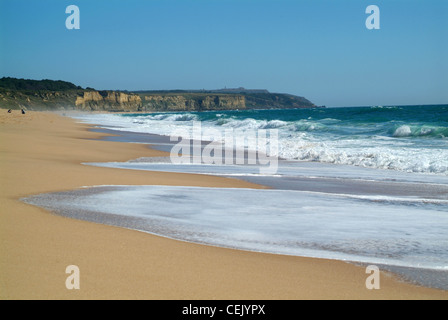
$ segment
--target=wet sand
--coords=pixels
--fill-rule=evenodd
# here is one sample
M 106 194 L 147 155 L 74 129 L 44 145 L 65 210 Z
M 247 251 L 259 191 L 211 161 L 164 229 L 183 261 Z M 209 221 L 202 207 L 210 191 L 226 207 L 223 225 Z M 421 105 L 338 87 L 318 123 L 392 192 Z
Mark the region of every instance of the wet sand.
M 77 123 L 72 119 L 49 113 L 30 112 L 23 116 L 17 113 L 7 114 L 5 110 L 0 110 L 0 157 L 1 178 L 0 207 L 0 299 L 448 299 L 448 292 L 416 286 L 398 280 L 390 274 L 381 273 L 381 290 L 366 290 L 366 268 L 338 261 L 256 253 L 188 243 L 155 236 L 136 231 L 58 216 L 40 208 L 23 203 L 18 199 L 31 195 L 76 189 L 84 186 L 105 185 L 174 185 L 187 186 L 264 188 L 252 183 L 229 178 L 179 173 L 147 172 L 85 166 L 85 162 L 125 161 L 142 157 L 166 156 L 166 152 L 149 149 L 147 145 L 95 140 L 105 134 L 88 131 L 91 126 Z M 67 265 L 77 265 L 81 271 L 80 290 L 67 290 L 65 286 Z

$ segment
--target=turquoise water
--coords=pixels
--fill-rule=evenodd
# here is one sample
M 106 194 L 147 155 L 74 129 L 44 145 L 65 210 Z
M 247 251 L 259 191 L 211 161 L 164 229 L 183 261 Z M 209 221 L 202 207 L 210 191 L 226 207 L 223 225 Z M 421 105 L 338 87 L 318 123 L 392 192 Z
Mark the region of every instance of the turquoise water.
M 238 137 L 245 137 L 260 130 L 278 130 L 278 152 L 269 155 L 285 159 L 349 165 L 406 172 L 448 175 L 448 105 L 427 105 L 425 106 L 387 106 L 303 109 L 288 109 L 200 112 L 191 112 L 108 115 L 95 115 L 89 120 L 93 123 L 102 123 L 105 127 L 112 126 L 117 130 L 150 133 L 169 136 L 176 135 L 181 130 L 190 136 L 194 123 L 200 122 L 202 130 L 202 140 L 220 140 L 229 129 Z M 246 138 L 243 145 L 236 146 L 251 149 L 256 149 L 256 141 Z M 89 117 L 83 117 L 87 122 Z
M 367 137 L 381 136 L 438 139 L 448 139 L 448 105 L 437 105 L 435 106 L 414 106 L 362 107 L 302 109 L 258 110 L 236 111 L 198 112 L 187 113 L 139 114 L 122 115 L 122 117 L 147 117 L 160 120 L 168 119 L 181 122 L 193 120 L 211 122 L 218 126 L 241 126 L 250 124 L 245 120 L 252 119 L 258 122 L 258 128 L 266 129 L 287 127 L 293 124 L 292 131 L 312 132 L 324 135 L 333 134 L 341 138 L 351 138 L 356 135 Z

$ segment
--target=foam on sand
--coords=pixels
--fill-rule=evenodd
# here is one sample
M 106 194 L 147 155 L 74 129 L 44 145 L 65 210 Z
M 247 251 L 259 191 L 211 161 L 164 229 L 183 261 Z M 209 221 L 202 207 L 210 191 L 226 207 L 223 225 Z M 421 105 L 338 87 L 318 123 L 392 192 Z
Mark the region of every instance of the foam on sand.
M 416 199 L 405 204 L 401 199 L 360 198 L 300 191 L 209 188 L 158 186 L 100 186 L 72 191 L 39 195 L 25 199 L 26 203 L 34 204 L 67 216 L 135 229 L 179 240 L 253 251 L 342 260 L 385 265 L 446 271 L 448 264 L 448 212 L 443 204 L 437 210 Z

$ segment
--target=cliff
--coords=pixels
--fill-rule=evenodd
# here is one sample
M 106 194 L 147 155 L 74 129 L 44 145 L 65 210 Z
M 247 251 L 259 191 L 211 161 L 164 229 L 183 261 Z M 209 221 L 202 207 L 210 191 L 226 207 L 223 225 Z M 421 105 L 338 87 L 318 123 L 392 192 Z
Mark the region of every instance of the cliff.
M 1 78 L 0 83 L 0 108 L 12 109 L 45 110 L 72 110 L 95 111 L 126 112 L 153 111 L 201 111 L 224 110 L 262 109 L 283 108 L 311 108 L 316 107 L 313 103 L 302 97 L 287 94 L 271 93 L 266 90 L 247 90 L 243 88 L 233 89 L 224 89 L 212 91 L 199 90 L 183 91 L 138 91 L 134 92 L 105 90 L 100 91 L 89 88 L 85 89 L 68 82 L 47 80 L 29 80 L 10 78 Z
M 97 111 L 132 112 L 141 110 L 142 102 L 140 97 L 135 94 L 129 94 L 121 92 L 111 91 L 94 91 L 78 90 L 56 91 L 41 90 L 37 91 L 27 91 L 7 90 L 0 88 L 0 107 L 10 109 L 45 110 L 70 110 Z
M 142 110 L 175 111 L 198 111 L 221 110 L 267 109 L 307 108 L 313 108 L 318 107 L 310 101 L 303 97 L 287 94 L 275 93 L 271 93 L 266 90 L 247 90 L 243 88 L 238 88 L 245 90 L 232 89 L 209 91 L 201 90 L 183 91 L 179 90 L 173 91 L 139 91 L 134 93 L 139 94 L 142 99 Z
M 142 106 L 142 100 L 138 95 L 112 91 L 85 91 L 76 97 L 75 103 L 75 107 L 82 110 L 89 111 L 96 111 L 100 110 L 107 111 L 140 111 Z
M 166 95 L 143 95 L 145 102 L 143 106 L 143 110 L 174 111 L 199 111 L 222 110 L 227 110 L 246 109 L 245 96 L 235 95 L 197 95 L 193 96 L 188 94 L 184 95 L 180 94 L 172 95 L 168 94 Z

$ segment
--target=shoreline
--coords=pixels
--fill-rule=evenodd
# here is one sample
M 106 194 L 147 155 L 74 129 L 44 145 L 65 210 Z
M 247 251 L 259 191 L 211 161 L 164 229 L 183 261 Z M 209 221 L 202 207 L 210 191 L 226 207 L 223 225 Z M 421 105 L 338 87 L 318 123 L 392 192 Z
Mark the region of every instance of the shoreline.
M 387 273 L 381 273 L 381 289 L 372 291 L 365 288 L 365 269 L 345 262 L 257 253 L 186 243 L 124 229 L 56 216 L 42 209 L 22 203 L 17 199 L 30 195 L 68 190 L 90 185 L 118 184 L 135 185 L 155 184 L 218 187 L 261 187 L 240 180 L 179 173 L 140 172 L 136 171 L 82 166 L 81 162 L 124 161 L 141 157 L 161 156 L 166 153 L 150 149 L 145 145 L 93 140 L 105 135 L 88 131 L 93 126 L 77 123 L 73 120 L 49 113 L 28 112 L 26 117 L 6 115 L 0 117 L 2 141 L 2 196 L 0 269 L 1 299 L 50 299 L 54 298 L 73 299 L 85 298 L 90 299 L 116 298 L 121 299 L 448 299 L 448 292 L 403 283 Z M 79 265 L 82 274 L 81 289 L 76 293 L 65 288 L 65 267 L 70 264 Z
M 179 222 L 172 225 L 162 218 L 158 219 L 158 215 L 165 216 L 165 214 L 155 209 L 154 213 L 147 216 L 136 207 L 139 198 L 130 198 L 135 187 L 124 185 L 102 185 L 62 192 L 39 195 L 20 199 L 25 203 L 40 207 L 61 216 L 138 231 L 165 238 L 183 242 L 244 251 L 296 257 L 341 261 L 356 265 L 366 266 L 371 265 L 381 266 L 380 270 L 392 272 L 398 278 L 406 282 L 430 288 L 448 290 L 446 278 L 447 270 L 427 265 L 415 265 L 411 263 L 390 258 L 357 255 L 353 252 L 349 255 L 336 251 L 319 251 L 319 249 L 308 247 L 308 249 L 282 246 L 275 242 L 270 242 L 268 247 L 262 245 L 269 244 L 260 240 L 253 244 L 249 238 L 247 243 L 233 239 L 231 235 L 226 236 L 231 242 L 222 241 L 222 237 L 207 228 L 190 226 L 186 230 L 177 210 L 169 210 L 165 213 L 169 217 L 176 212 L 179 217 L 173 217 Z M 111 205 L 106 203 L 104 199 L 99 199 L 98 203 L 104 202 L 105 207 L 91 207 L 92 202 L 91 198 L 99 194 L 105 195 L 109 192 L 122 192 L 129 191 L 128 197 L 116 196 L 120 199 L 130 199 L 134 209 L 128 214 L 123 210 L 111 210 Z M 177 187 L 177 190 L 173 190 L 173 198 L 179 197 L 183 199 L 182 192 L 186 190 L 202 193 L 207 193 L 215 188 Z M 213 191 L 216 196 L 235 191 L 235 195 L 254 191 L 254 189 L 218 188 L 217 192 Z M 151 186 L 160 191 L 167 186 Z M 220 221 L 221 229 L 226 225 L 225 221 Z M 268 192 L 277 190 L 260 190 L 260 192 Z M 80 208 L 76 207 L 78 202 L 83 204 Z M 115 204 L 116 207 L 122 208 L 120 204 Z M 151 194 L 141 197 L 146 199 Z M 207 208 L 212 208 L 209 202 Z M 269 239 L 268 234 L 263 235 Z M 136 186 L 148 188 L 148 186 Z M 265 219 L 264 215 L 259 219 Z M 167 203 L 167 208 L 171 207 Z
M 382 179 L 377 180 L 377 169 L 353 167 L 351 166 L 287 160 L 279 160 L 280 171 L 278 177 L 258 176 L 246 173 L 257 171 L 248 169 L 245 174 L 239 165 L 229 171 L 220 169 L 219 165 L 214 165 L 215 171 L 209 166 L 201 167 L 185 165 L 171 165 L 168 157 L 158 157 L 153 159 L 136 159 L 126 163 L 84 163 L 93 166 L 150 171 L 176 172 L 203 174 L 214 176 L 232 177 L 252 183 L 260 184 L 272 190 L 293 190 L 314 193 L 341 196 L 347 195 L 357 199 L 373 197 L 385 197 L 390 200 L 401 201 L 421 201 L 432 202 L 433 206 L 447 201 L 446 195 L 447 189 L 444 177 L 438 176 L 438 180 L 434 181 L 432 175 L 422 174 L 418 177 L 402 172 L 388 172 L 387 178 L 381 174 Z M 332 258 L 325 252 L 313 255 L 303 252 L 289 255 L 304 257 L 339 260 L 355 264 L 367 265 L 372 264 L 380 266 L 382 270 L 391 272 L 400 279 L 409 283 L 437 289 L 448 290 L 447 270 L 420 265 L 416 266 L 396 260 L 386 262 L 382 256 L 382 262 L 377 261 L 378 257 L 357 257 L 361 260 L 352 259 L 348 257 Z M 168 137 L 150 133 L 124 131 L 114 128 L 109 128 L 99 125 L 91 131 L 112 134 L 102 140 L 135 143 L 144 143 L 150 145 L 152 149 L 169 152 L 175 144 Z M 204 241 L 187 240 L 179 236 L 173 237 L 166 233 L 148 231 L 147 227 L 136 226 L 136 229 L 172 239 L 245 251 L 259 252 L 288 255 L 288 253 L 265 249 L 248 248 L 244 245 L 241 247 L 222 243 L 219 245 Z M 350 173 L 354 175 L 352 179 L 340 178 Z M 306 178 L 308 170 L 312 170 L 312 178 Z M 104 223 L 109 224 L 106 214 Z M 290 170 L 296 166 L 302 169 Z M 322 173 L 329 170 L 332 174 Z M 304 176 L 293 176 L 297 174 L 304 174 Z M 130 219 L 123 215 L 124 220 Z M 76 192 L 71 192 L 75 198 Z M 56 204 L 55 210 L 60 210 Z

